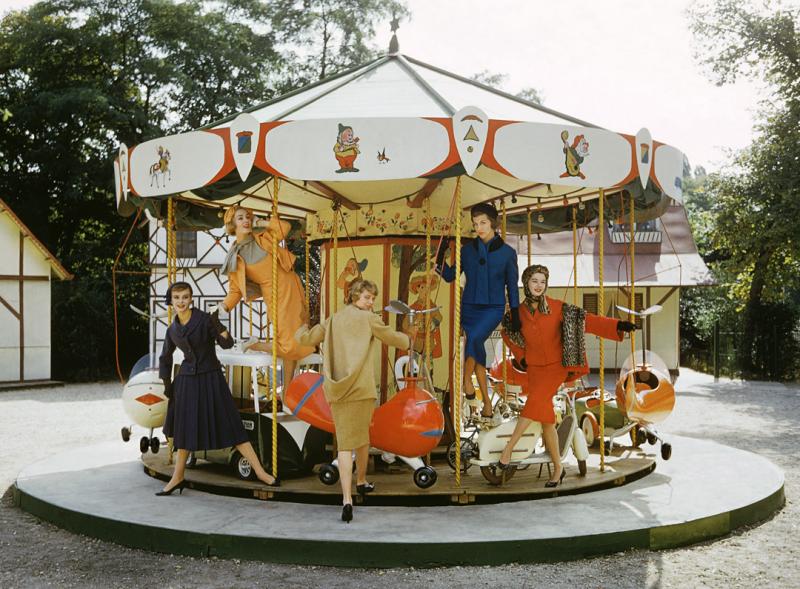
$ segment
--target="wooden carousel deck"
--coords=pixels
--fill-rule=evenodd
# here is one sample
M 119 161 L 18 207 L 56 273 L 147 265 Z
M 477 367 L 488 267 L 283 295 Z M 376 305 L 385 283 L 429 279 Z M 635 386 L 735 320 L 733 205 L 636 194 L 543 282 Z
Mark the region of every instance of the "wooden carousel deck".
M 438 480 L 431 488 L 422 489 L 413 484 L 413 470 L 405 466 L 389 465 L 388 469 L 372 468 L 368 479 L 376 485 L 376 490 L 365 498 L 367 505 L 410 505 L 487 504 L 547 498 L 590 492 L 623 485 L 645 476 L 654 471 L 656 464 L 655 453 L 646 449 L 619 448 L 606 458 L 605 472 L 600 472 L 600 458 L 598 452 L 591 453 L 587 461 L 587 474 L 580 477 L 575 459 L 566 461 L 566 476 L 562 484 L 554 489 L 543 487 L 549 476 L 547 467 L 531 466 L 526 469 L 516 471 L 511 479 L 501 486 L 490 485 L 477 466 L 472 466 L 461 478 L 460 487 L 456 484 L 454 472 L 444 460 L 434 460 L 432 466 L 437 470 Z M 196 466 L 186 469 L 186 480 L 189 488 L 221 495 L 302 503 L 337 504 L 341 502 L 341 490 L 338 483 L 329 486 L 322 483 L 316 474 L 283 481 L 281 487 L 270 488 L 257 481 L 242 480 L 235 476 L 230 467 L 198 460 Z M 142 454 L 145 473 L 156 478 L 168 481 L 174 467 L 168 464 L 168 453 L 163 450 L 157 454 Z M 362 499 L 354 495 L 354 500 L 359 503 Z

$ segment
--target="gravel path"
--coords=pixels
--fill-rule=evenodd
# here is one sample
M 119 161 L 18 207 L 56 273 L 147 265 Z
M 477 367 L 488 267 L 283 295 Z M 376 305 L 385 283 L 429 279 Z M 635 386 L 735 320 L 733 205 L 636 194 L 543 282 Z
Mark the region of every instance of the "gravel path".
M 0 588 L 33 587 L 282 587 L 315 587 L 356 589 L 389 586 L 423 585 L 427 588 L 526 587 L 717 587 L 800 587 L 800 549 L 795 541 L 799 531 L 800 511 L 793 499 L 800 486 L 800 477 L 794 463 L 798 458 L 800 387 L 772 383 L 729 381 L 714 382 L 710 377 L 684 369 L 678 384 L 678 403 L 674 414 L 664 426 L 664 432 L 703 438 L 762 454 L 785 470 L 787 506 L 770 521 L 712 542 L 681 549 L 657 552 L 633 551 L 586 560 L 555 564 L 419 569 L 362 570 L 263 564 L 236 560 L 200 559 L 150 553 L 70 534 L 13 507 L 9 490 L 4 493 L 0 507 Z M 119 439 L 119 428 L 127 422 L 120 401 L 121 386 L 117 383 L 96 383 L 37 390 L 0 392 L 0 440 L 3 458 L 0 462 L 0 490 L 7 490 L 23 466 L 72 446 Z

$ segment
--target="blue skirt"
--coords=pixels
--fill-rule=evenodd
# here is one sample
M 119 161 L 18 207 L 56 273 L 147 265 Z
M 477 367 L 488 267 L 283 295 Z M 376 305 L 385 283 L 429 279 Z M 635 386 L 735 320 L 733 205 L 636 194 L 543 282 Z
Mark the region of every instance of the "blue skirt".
M 229 448 L 249 440 L 224 375 L 220 369 L 193 375 L 179 375 L 175 378 L 173 398 L 170 400 L 163 430 L 165 435 L 174 438 L 174 448 L 192 451 Z
M 471 357 L 480 365 L 486 366 L 486 359 L 485 342 L 501 321 L 506 305 L 490 305 L 462 303 L 461 314 L 461 323 L 466 336 L 464 359 Z

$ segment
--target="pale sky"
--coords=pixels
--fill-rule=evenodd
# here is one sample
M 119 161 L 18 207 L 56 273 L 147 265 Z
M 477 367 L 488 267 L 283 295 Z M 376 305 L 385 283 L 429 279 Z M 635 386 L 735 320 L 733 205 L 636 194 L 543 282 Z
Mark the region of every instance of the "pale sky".
M 692 55 L 693 46 L 685 10 L 693 0 L 574 0 L 562 3 L 522 0 L 406 0 L 412 14 L 411 20 L 402 22 L 398 35 L 401 53 L 467 77 L 484 70 L 508 75 L 502 89 L 514 93 L 525 87 L 535 87 L 543 96 L 545 106 L 618 132 L 634 134 L 642 127 L 647 127 L 654 138 L 683 150 L 692 164 L 716 170 L 726 161 L 726 150 L 744 148 L 752 138 L 753 116 L 761 95 L 756 85 L 741 81 L 729 86 L 717 87 L 707 80 Z M 0 12 L 33 4 L 32 0 L 0 0 Z M 377 30 L 376 44 L 387 47 L 391 35 L 388 22 Z

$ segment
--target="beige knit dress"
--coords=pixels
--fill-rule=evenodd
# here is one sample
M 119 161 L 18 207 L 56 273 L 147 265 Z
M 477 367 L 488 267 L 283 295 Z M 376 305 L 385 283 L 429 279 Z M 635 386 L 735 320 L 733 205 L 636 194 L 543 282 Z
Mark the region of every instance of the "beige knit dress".
M 403 349 L 408 349 L 410 342 L 408 335 L 396 331 L 383 323 L 379 316 L 370 311 L 360 310 L 352 304 L 312 328 L 304 325 L 296 331 L 295 338 L 301 345 L 312 346 L 322 343 L 321 350 L 323 358 L 324 391 L 332 411 L 336 433 L 338 450 L 352 450 L 369 444 L 369 428 L 377 397 L 374 369 L 374 358 L 380 349 L 380 342 Z

